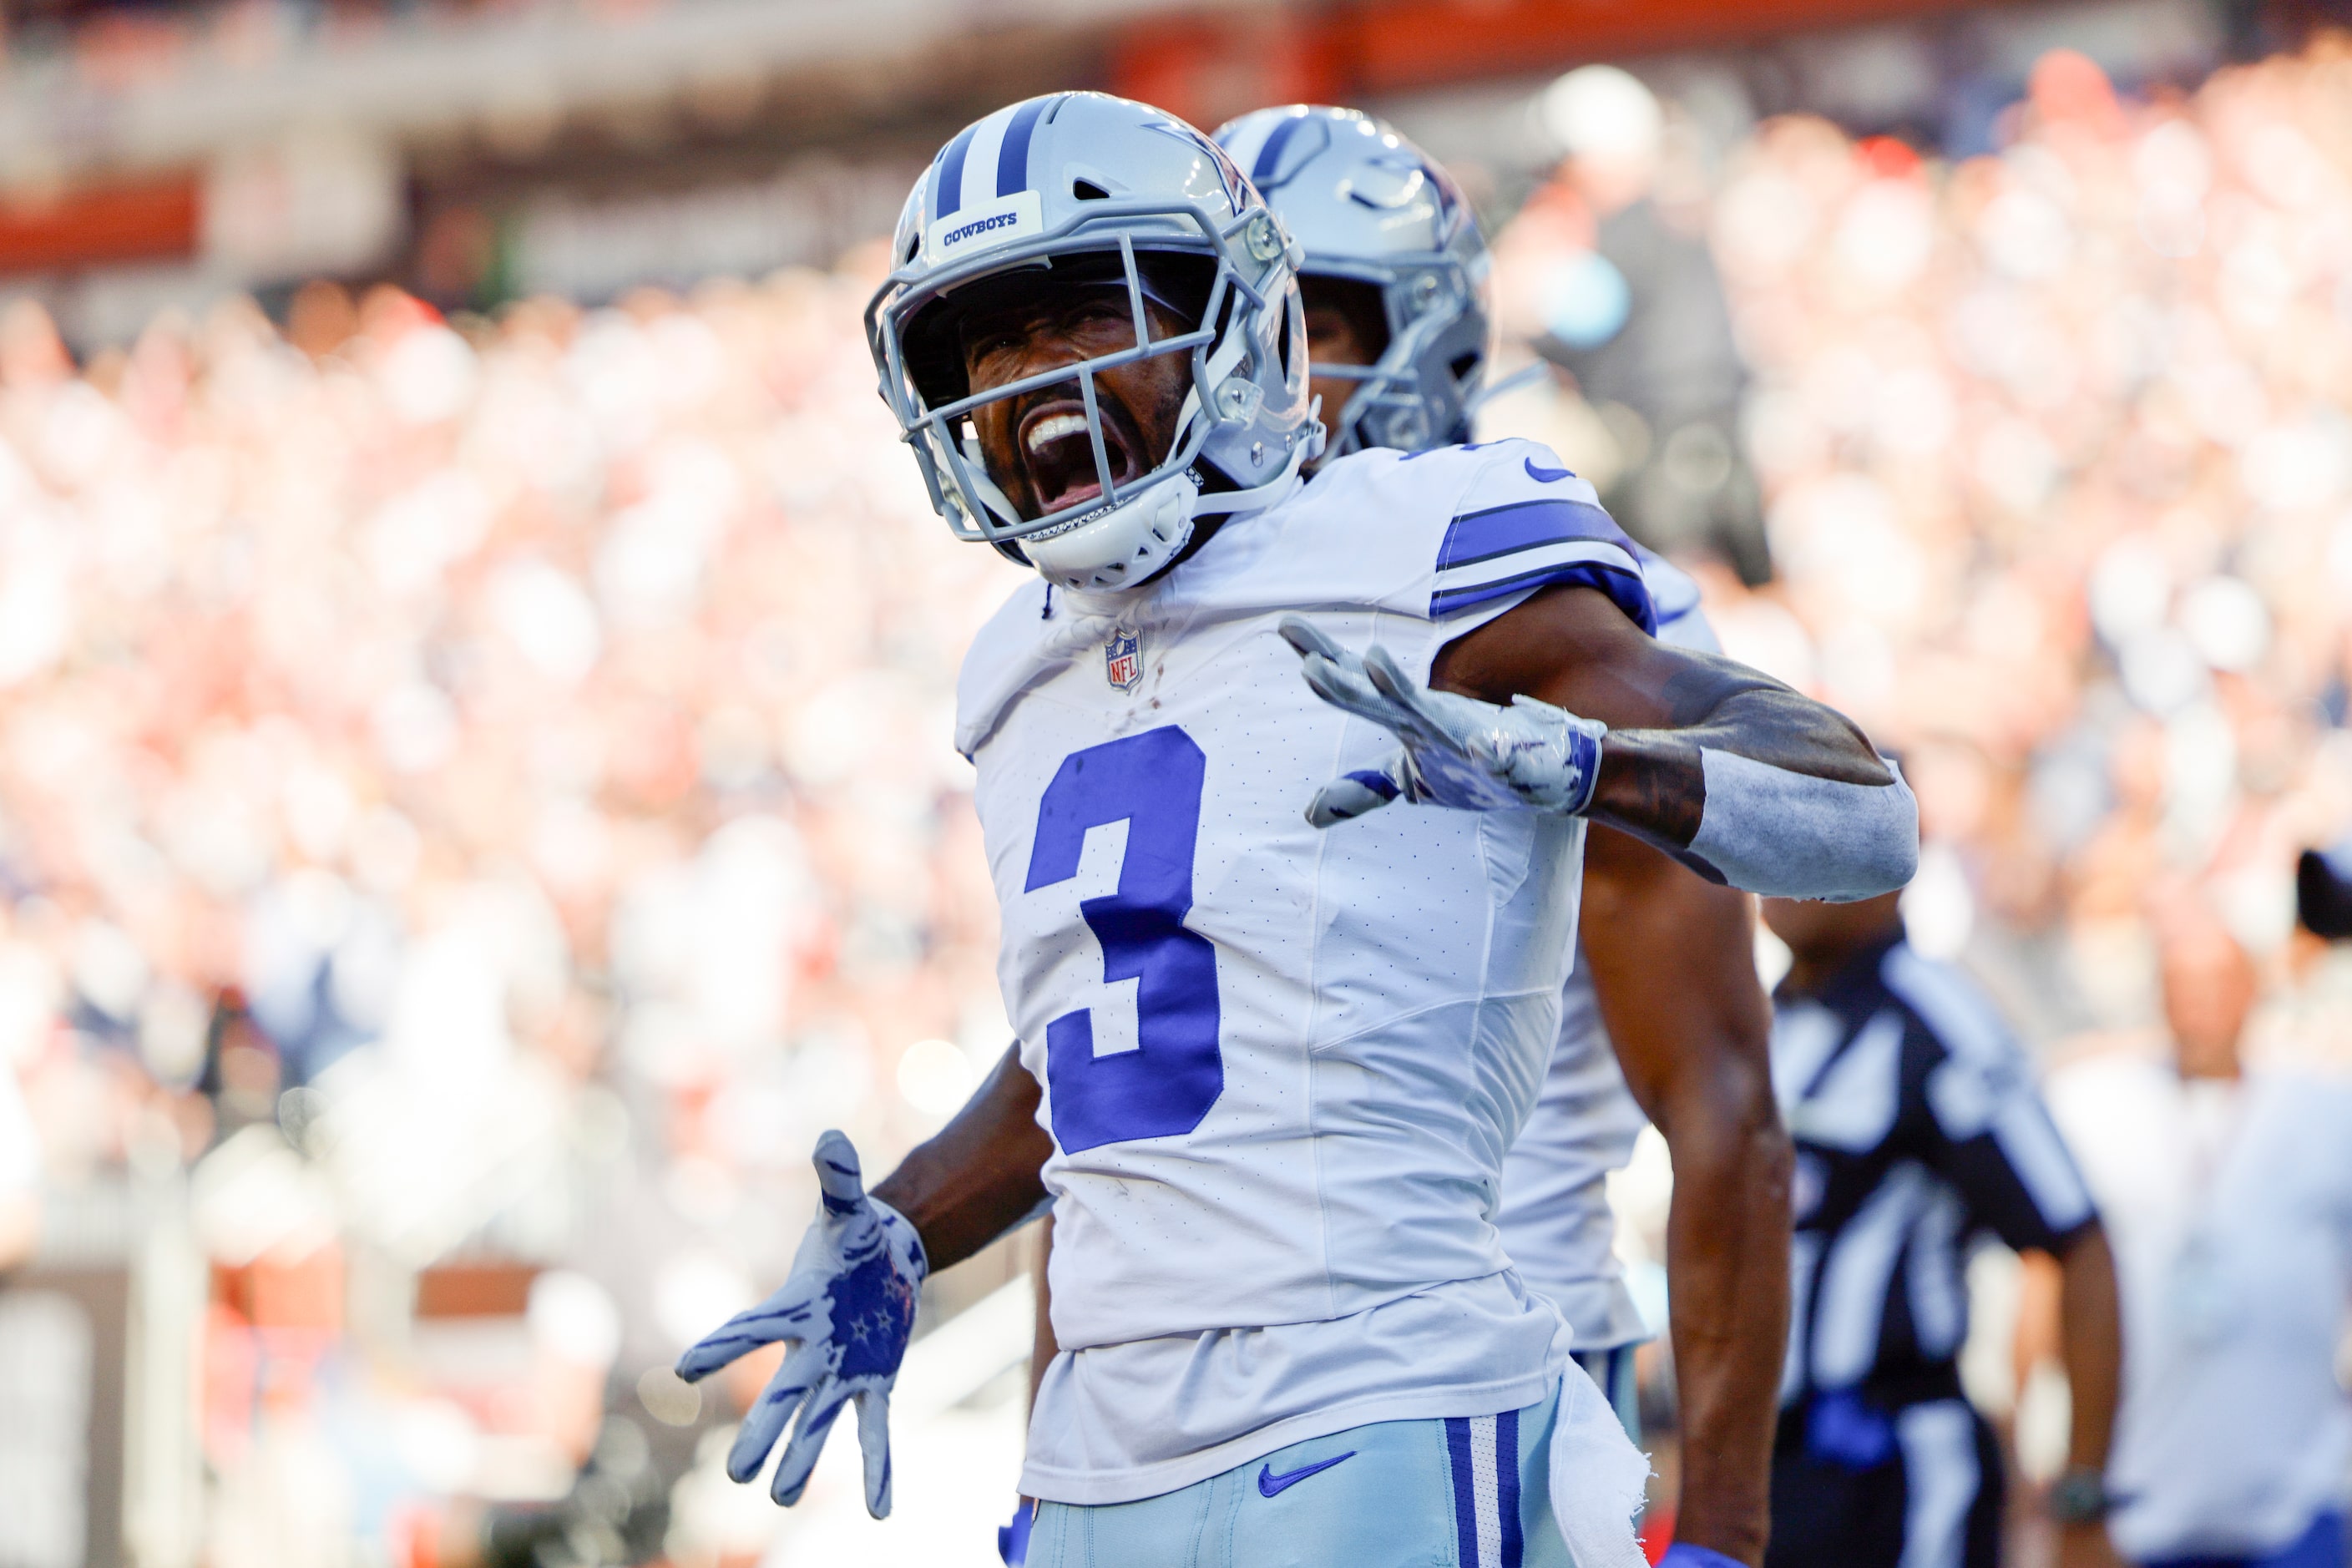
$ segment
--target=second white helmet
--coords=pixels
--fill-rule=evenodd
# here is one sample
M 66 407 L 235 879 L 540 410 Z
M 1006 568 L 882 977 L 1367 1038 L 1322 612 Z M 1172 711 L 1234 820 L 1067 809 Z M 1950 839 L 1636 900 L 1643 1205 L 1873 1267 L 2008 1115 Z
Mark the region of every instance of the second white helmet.
M 1489 353 L 1488 250 L 1467 200 L 1444 169 L 1386 122 L 1354 110 L 1300 104 L 1252 111 L 1223 125 L 1213 134 L 1265 196 L 1305 255 L 1301 273 L 1358 281 L 1378 289 L 1388 327 L 1388 342 L 1374 363 L 1363 367 L 1317 363 L 1314 374 L 1359 383 L 1343 410 L 1323 410 L 1331 457 L 1370 446 L 1415 450 L 1469 439 L 1470 415 L 1484 382 Z

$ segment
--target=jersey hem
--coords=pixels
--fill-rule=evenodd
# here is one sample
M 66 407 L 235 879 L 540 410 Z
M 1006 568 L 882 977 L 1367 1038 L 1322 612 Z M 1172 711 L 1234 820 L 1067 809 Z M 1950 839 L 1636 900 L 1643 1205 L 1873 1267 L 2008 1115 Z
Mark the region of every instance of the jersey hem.
M 1530 1405 L 1549 1395 L 1561 1375 L 1561 1366 L 1547 1366 L 1546 1370 L 1505 1380 L 1401 1394 L 1370 1396 L 1297 1415 L 1181 1458 L 1115 1471 L 1061 1471 L 1024 1462 L 1018 1487 L 1022 1494 L 1065 1505 L 1093 1506 L 1134 1502 L 1180 1490 L 1300 1442 L 1379 1423 L 1493 1415 Z

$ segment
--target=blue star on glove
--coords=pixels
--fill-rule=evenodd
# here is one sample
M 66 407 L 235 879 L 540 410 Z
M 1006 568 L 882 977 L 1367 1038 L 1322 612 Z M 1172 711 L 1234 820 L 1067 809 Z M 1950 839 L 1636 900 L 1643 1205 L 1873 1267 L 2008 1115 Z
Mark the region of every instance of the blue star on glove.
M 694 1382 L 759 1347 L 783 1340 L 796 1342 L 745 1418 L 727 1458 L 727 1473 L 739 1483 L 752 1479 L 796 1411 L 800 1417 L 775 1468 L 770 1490 L 776 1503 L 790 1507 L 801 1498 L 830 1429 L 845 1404 L 856 1402 L 867 1510 L 876 1519 L 887 1518 L 892 1502 L 887 1418 L 889 1394 L 910 1338 L 919 1288 L 929 1270 L 924 1250 L 911 1225 L 892 1208 L 865 1194 L 857 1155 L 845 1134 L 830 1130 L 821 1137 L 813 1158 L 822 1194 L 821 1212 L 803 1237 L 784 1285 L 761 1304 L 737 1315 L 688 1350 L 677 1364 L 679 1377 Z
M 1318 697 L 1392 732 L 1403 744 L 1378 767 L 1352 772 L 1322 786 L 1308 806 L 1307 819 L 1322 829 L 1399 800 L 1472 810 L 1528 809 L 1575 816 L 1588 808 L 1594 794 L 1606 725 L 1521 694 L 1507 708 L 1430 688 L 1412 679 L 1379 644 L 1360 658 L 1301 616 L 1290 616 L 1280 622 L 1281 636 L 1302 658 L 1302 674 Z

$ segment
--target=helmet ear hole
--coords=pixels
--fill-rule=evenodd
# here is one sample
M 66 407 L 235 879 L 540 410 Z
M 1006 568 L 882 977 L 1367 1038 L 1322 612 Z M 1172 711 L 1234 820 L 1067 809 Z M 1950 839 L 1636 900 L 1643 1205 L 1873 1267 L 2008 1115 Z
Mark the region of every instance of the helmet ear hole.
M 1073 198 L 1081 201 L 1096 201 L 1108 199 L 1109 193 L 1096 183 L 1084 179 L 1074 180 L 1072 187 Z

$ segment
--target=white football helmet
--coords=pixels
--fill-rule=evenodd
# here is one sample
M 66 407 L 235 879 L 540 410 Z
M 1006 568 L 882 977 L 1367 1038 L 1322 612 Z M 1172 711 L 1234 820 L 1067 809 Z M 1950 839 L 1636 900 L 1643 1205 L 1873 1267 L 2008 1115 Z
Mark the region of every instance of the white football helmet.
M 1221 148 L 1191 126 L 1156 108 L 1095 92 L 1062 92 L 1014 103 L 972 124 L 945 145 L 911 192 L 894 238 L 894 270 L 869 304 L 866 322 L 884 395 L 919 460 L 934 505 L 961 539 L 987 542 L 1066 588 L 1102 591 L 1131 587 L 1149 578 L 1185 546 L 1197 515 L 1259 509 L 1282 498 L 1322 445 L 1307 395 L 1306 343 L 1296 278 L 1297 253 L 1267 205 Z M 1129 346 L 972 395 L 955 333 L 961 308 L 1025 281 L 1038 289 L 1093 287 L 1123 300 L 1133 327 Z M 985 466 L 971 415 L 984 405 L 1074 384 L 1098 483 L 1084 500 L 1040 516 L 1024 516 Z M 1149 356 L 1187 354 L 1192 376 L 1168 456 L 1137 474 L 1145 458 L 1106 430 L 1095 384 L 1097 374 Z M 1144 303 L 1148 298 L 1194 324 L 1188 331 L 1153 340 Z
M 1249 174 L 1305 255 L 1302 274 L 1351 279 L 1379 289 L 1390 337 L 1376 363 L 1368 366 L 1316 365 L 1314 374 L 1360 382 L 1343 410 L 1326 413 L 1332 457 L 1370 446 L 1413 450 L 1469 440 L 1470 414 L 1479 397 L 1489 353 L 1488 251 L 1470 206 L 1452 176 L 1394 128 L 1358 110 L 1301 104 L 1253 111 L 1222 126 L 1214 138 Z

